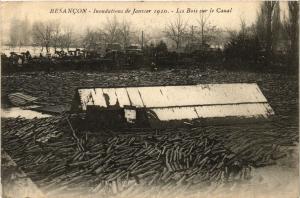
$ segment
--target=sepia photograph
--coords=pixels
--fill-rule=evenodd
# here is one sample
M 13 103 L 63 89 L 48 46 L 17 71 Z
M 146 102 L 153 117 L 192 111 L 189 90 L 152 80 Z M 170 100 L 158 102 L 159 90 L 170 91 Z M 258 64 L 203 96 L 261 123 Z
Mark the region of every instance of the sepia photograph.
M 93 1 L 1 1 L 0 6 L 1 100 L 1 197 L 6 198 L 294 198 L 299 196 L 299 1 Z

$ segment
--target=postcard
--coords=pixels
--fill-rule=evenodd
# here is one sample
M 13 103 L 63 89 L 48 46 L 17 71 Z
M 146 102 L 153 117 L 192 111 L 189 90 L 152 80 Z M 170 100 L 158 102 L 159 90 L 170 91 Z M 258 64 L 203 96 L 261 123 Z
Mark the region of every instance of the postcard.
M 184 198 L 290 198 L 299 196 L 299 27 L 299 1 L 291 1 L 113 1 L 75 1 L 34 1 L 4 2 L 0 2 L 1 82 L 1 181 L 3 198 L 167 198 L 171 197 Z

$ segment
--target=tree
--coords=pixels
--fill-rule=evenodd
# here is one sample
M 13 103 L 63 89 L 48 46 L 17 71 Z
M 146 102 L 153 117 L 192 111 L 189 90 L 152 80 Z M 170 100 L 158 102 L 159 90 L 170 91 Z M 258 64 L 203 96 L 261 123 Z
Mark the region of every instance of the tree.
M 166 54 L 168 51 L 166 43 L 161 40 L 157 45 L 156 44 L 155 50 L 157 54 Z
M 256 34 L 258 37 L 263 46 L 265 47 L 266 33 L 266 11 L 265 7 L 261 5 L 260 10 L 257 14 L 258 14 L 256 22 Z
M 144 31 L 144 30 L 138 29 L 140 30 L 135 30 L 137 31 L 133 32 L 132 36 L 132 40 L 133 42 L 138 44 L 143 48 L 149 45 L 148 44 L 148 43 L 151 39 L 150 34 Z
M 20 33 L 19 28 L 20 20 L 19 20 L 15 18 L 14 17 L 11 21 L 10 26 L 10 35 L 9 33 L 10 37 L 10 41 L 9 43 L 11 47 L 16 47 L 19 43 L 20 37 Z
M 73 31 L 71 27 L 69 26 L 65 26 L 62 31 L 59 37 L 59 44 L 58 44 L 60 47 L 62 51 L 65 48 L 67 48 L 68 51 L 73 41 Z
M 119 21 L 118 21 L 116 16 L 112 17 L 114 18 L 107 18 L 106 24 L 104 25 L 104 29 L 102 31 L 105 36 L 106 45 L 107 44 L 111 44 L 119 41 L 120 39 L 120 25 Z
M 266 36 L 266 52 L 268 64 L 269 64 L 271 56 L 272 50 L 272 42 L 273 38 L 272 31 L 272 16 L 274 13 L 274 9 L 276 4 L 278 4 L 278 2 L 274 1 L 267 1 L 263 3 L 266 8 L 266 29 L 267 27 Z
M 53 24 L 53 33 L 51 41 L 51 43 L 54 49 L 55 52 L 58 46 L 61 41 L 61 36 L 62 38 L 61 31 L 60 23 L 56 22 L 54 23 Z
M 50 45 L 53 37 L 54 29 L 54 24 L 52 21 L 48 21 L 46 22 L 35 22 L 33 25 L 32 29 L 33 37 L 33 41 L 37 44 L 38 44 L 42 47 L 42 51 L 43 51 L 43 47 L 45 47 L 48 54 L 50 51 Z
M 240 30 L 238 31 L 229 31 L 229 41 L 225 46 L 225 48 L 224 53 L 227 61 L 233 60 L 236 64 L 236 60 L 242 61 L 245 62 L 245 61 L 252 62 L 254 61 L 256 63 L 259 59 L 260 44 L 259 44 L 257 36 L 255 33 L 255 27 L 251 26 L 247 26 L 247 25 L 243 17 L 241 17 L 240 20 L 241 21 L 240 26 Z
M 165 33 L 167 37 L 176 43 L 176 49 L 180 48 L 183 40 L 185 36 L 186 32 L 187 25 L 187 21 L 184 21 L 179 14 L 175 20 L 175 21 L 169 23 L 166 28 Z
M 289 1 L 288 4 L 288 9 L 289 11 L 288 18 L 284 15 L 283 25 L 284 29 L 285 32 L 284 32 L 289 42 L 289 50 L 291 55 L 292 55 L 294 63 L 297 65 L 298 65 L 299 47 L 299 21 L 298 23 L 299 17 L 299 2 L 297 1 Z
M 241 16 L 240 19 L 240 33 L 239 31 L 240 36 L 245 37 L 246 37 L 247 33 L 247 27 L 246 23 L 245 18 Z
M 280 13 L 279 2 L 277 1 L 265 1 L 261 3 L 261 5 L 260 12 L 257 19 L 257 29 L 256 27 L 258 37 L 263 45 L 266 51 L 266 65 L 269 65 L 272 55 L 272 53 L 275 48 L 276 44 L 278 40 L 278 35 L 279 29 L 278 24 L 280 24 Z
M 100 31 L 92 30 L 88 28 L 82 40 L 82 45 L 86 48 L 90 50 L 96 50 L 97 46 L 98 48 L 98 43 L 105 39 L 104 37 L 106 36 Z
M 271 53 L 272 53 L 277 49 L 277 45 L 278 45 L 281 33 L 282 25 L 280 17 L 280 8 L 279 3 L 276 3 L 274 7 L 273 16 L 272 14 L 271 29 L 272 34 L 271 39 Z
M 23 20 L 22 20 L 15 18 L 12 19 L 10 24 L 10 36 L 9 41 L 10 46 L 14 47 L 18 46 L 20 47 L 25 45 L 29 45 L 30 41 L 30 31 L 31 27 L 27 17 Z
M 205 45 L 207 41 L 206 34 L 211 28 L 211 27 L 208 20 L 210 16 L 210 14 L 208 14 L 201 12 L 200 15 L 199 19 L 197 20 L 200 27 L 200 37 L 202 46 L 204 46 Z
M 29 21 L 27 15 L 24 20 L 21 20 L 21 25 L 20 29 L 21 37 L 21 44 L 25 46 L 29 45 L 31 42 L 31 25 Z
M 120 35 L 123 47 L 124 48 L 128 47 L 130 45 L 131 37 L 132 39 L 131 25 L 128 21 L 124 20 L 123 21 L 120 25 Z

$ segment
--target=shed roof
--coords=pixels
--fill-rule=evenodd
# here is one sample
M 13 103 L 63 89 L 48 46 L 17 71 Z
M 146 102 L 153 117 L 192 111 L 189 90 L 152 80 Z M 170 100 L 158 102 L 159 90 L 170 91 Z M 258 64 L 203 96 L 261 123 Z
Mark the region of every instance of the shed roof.
M 274 113 L 272 109 L 269 104 L 265 103 L 254 103 L 250 104 L 239 104 L 221 105 L 199 106 L 180 107 L 164 108 L 151 109 L 150 111 L 147 111 L 148 115 L 155 117 L 161 121 L 180 120 L 206 119 L 217 118 L 228 117 L 251 118 L 262 118 L 266 119 L 267 118 Z
M 86 110 L 87 106 L 90 105 L 102 107 L 106 108 L 111 107 L 118 107 L 122 108 L 125 106 L 134 106 L 138 108 L 168 108 L 175 107 L 198 106 L 225 105 L 232 104 L 267 103 L 266 99 L 260 90 L 257 84 L 253 83 L 236 83 L 232 84 L 207 84 L 195 85 L 173 86 L 134 87 L 99 88 L 79 88 L 78 92 L 82 110 Z

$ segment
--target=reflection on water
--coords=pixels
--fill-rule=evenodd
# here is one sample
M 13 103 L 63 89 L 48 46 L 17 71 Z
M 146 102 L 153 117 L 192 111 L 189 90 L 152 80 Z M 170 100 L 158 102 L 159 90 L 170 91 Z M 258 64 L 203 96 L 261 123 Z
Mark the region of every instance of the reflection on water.
M 1 107 L 1 117 L 6 118 L 10 118 L 23 117 L 27 119 L 40 118 L 50 117 L 52 115 L 44 114 L 40 113 L 35 111 L 26 109 L 22 109 L 18 107 L 13 107 L 11 108 L 2 109 Z

